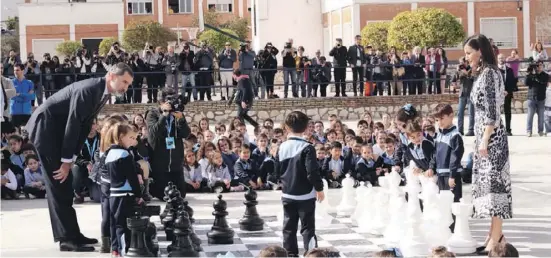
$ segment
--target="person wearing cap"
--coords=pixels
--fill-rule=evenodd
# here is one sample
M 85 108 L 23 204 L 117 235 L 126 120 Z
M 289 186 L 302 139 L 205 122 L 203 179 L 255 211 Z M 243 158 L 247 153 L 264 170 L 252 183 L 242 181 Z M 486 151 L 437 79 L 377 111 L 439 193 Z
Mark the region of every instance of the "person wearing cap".
M 218 56 L 220 73 L 221 83 L 223 87 L 221 90 L 221 100 L 224 101 L 228 98 L 229 91 L 228 86 L 233 85 L 233 68 L 235 63 L 237 59 L 237 55 L 235 50 L 231 46 L 230 42 L 226 42 L 225 47 Z
M 330 51 L 329 55 L 333 57 L 334 74 L 335 82 L 335 98 L 340 96 L 345 97 L 347 96 L 345 92 L 346 90 L 346 71 L 348 56 L 348 52 L 346 47 L 342 45 L 342 39 L 337 37 L 336 43 L 332 50 Z

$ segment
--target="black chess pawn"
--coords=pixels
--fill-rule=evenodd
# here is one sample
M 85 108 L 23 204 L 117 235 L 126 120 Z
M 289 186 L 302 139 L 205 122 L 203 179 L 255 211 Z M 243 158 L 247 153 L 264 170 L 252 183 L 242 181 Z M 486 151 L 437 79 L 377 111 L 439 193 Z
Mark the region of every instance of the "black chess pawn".
M 215 220 L 211 229 L 207 234 L 209 244 L 233 244 L 234 231 L 229 226 L 226 217 L 228 215 L 227 208 L 227 204 L 222 198 L 222 194 L 218 195 L 218 200 L 213 203 L 214 211 L 212 214 L 215 216 Z
M 146 231 L 146 243 L 148 250 L 152 253 L 155 258 L 159 252 L 159 248 L 157 236 L 157 229 L 156 225 L 152 222 L 149 222 Z
M 264 221 L 259 215 L 257 211 L 256 206 L 258 204 L 257 197 L 257 193 L 251 188 L 249 188 L 244 195 L 246 200 L 244 203 L 246 205 L 246 209 L 242 219 L 241 218 L 239 222 L 240 226 L 240 229 L 246 231 L 259 231 L 263 230 Z
M 149 218 L 146 216 L 142 216 L 137 211 L 134 216 L 127 218 L 127 223 L 128 227 L 131 231 L 131 242 L 128 251 L 125 256 L 132 257 L 153 257 L 153 254 L 147 249 L 145 234 L 146 236 L 146 230 L 148 226 L 149 222 Z
M 169 199 L 169 203 L 167 205 L 171 204 L 171 209 L 170 209 L 165 217 L 161 222 L 163 225 L 167 241 L 172 241 L 173 239 L 173 230 L 174 232 L 173 224 L 176 216 L 175 209 L 171 203 L 173 201 Z
M 189 204 L 187 200 L 186 199 L 182 199 L 182 204 L 184 205 L 184 209 L 185 209 L 189 216 L 190 221 L 191 223 L 195 223 L 195 219 L 193 218 L 194 212 L 193 208 L 189 206 Z
M 177 218 L 174 223 L 174 228 L 175 240 L 171 246 L 168 256 L 171 257 L 199 257 L 199 253 L 195 249 L 192 244 L 191 240 L 189 236 L 190 232 L 189 230 L 190 226 L 189 218 L 185 210 L 181 206 L 181 209 L 179 209 Z
M 169 197 L 169 191 L 173 188 L 173 184 L 172 182 L 168 182 L 168 184 L 164 189 L 164 195 L 163 200 L 167 203 L 164 210 L 163 211 L 160 216 L 161 222 L 166 216 L 168 212 L 171 208 L 168 203 Z

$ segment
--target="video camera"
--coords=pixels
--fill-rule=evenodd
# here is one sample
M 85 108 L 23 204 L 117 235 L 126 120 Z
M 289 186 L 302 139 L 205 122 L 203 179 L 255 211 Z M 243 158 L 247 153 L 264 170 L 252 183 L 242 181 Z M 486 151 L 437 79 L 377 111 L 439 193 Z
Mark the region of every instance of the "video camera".
M 143 216 L 151 217 L 152 216 L 159 216 L 161 212 L 161 209 L 159 205 L 153 205 L 139 204 L 135 206 L 134 205 L 134 210 Z
M 178 96 L 175 92 L 174 93 L 170 93 L 166 95 L 166 103 L 167 103 L 171 106 L 172 110 L 176 112 L 176 111 L 183 112 L 187 103 L 186 99 L 181 95 Z
M 247 50 L 247 48 L 248 44 L 244 42 L 243 42 L 241 43 L 240 44 L 240 51 L 242 52 L 246 52 Z

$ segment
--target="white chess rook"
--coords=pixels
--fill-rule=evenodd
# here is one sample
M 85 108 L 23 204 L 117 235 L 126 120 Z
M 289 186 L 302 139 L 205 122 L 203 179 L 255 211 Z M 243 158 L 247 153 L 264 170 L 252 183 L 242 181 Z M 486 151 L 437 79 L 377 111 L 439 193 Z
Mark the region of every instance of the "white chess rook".
M 354 180 L 351 176 L 350 174 L 346 174 L 346 176 L 342 181 L 342 199 L 340 203 L 337 207 L 337 215 L 340 216 L 350 216 L 353 212 L 356 206 L 355 194 L 354 187 Z
M 400 248 L 404 257 L 416 257 L 428 255 L 428 245 L 422 231 L 421 226 L 422 219 L 421 218 L 421 212 L 419 200 L 419 193 L 421 188 L 419 182 L 419 178 L 413 174 L 413 170 L 409 167 L 404 169 L 405 173 L 406 173 L 407 183 L 406 187 L 408 192 L 407 217 L 407 224 L 406 233 L 400 244 Z
M 448 241 L 447 246 L 448 250 L 457 254 L 473 254 L 476 250 L 477 242 L 473 238 L 471 234 L 470 229 L 468 222 L 469 217 L 473 214 L 473 205 L 470 203 L 465 203 L 462 198 L 459 203 L 452 203 L 452 209 L 453 213 L 456 217 L 455 230 L 451 237 Z

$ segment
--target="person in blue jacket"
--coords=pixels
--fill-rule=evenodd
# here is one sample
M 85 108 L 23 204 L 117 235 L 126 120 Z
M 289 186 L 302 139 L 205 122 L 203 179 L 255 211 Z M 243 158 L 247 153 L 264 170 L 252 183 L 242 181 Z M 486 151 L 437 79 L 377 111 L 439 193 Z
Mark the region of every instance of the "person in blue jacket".
M 15 127 L 18 128 L 22 126 L 25 126 L 30 117 L 32 112 L 32 108 L 31 101 L 35 99 L 36 96 L 34 92 L 34 85 L 32 81 L 26 79 L 24 75 L 24 65 L 20 64 L 16 64 L 14 68 L 15 77 L 12 81 L 15 89 L 16 89 L 16 95 L 10 99 L 10 113 L 12 117 L 12 122 Z

